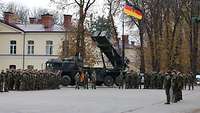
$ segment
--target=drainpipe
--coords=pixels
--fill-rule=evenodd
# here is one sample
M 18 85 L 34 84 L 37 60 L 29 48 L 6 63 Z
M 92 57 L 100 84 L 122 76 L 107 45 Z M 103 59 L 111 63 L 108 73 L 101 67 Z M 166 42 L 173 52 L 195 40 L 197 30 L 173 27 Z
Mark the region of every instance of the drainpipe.
M 23 66 L 22 65 L 23 69 L 24 71 L 25 61 L 25 35 L 26 35 L 24 31 L 23 38 L 23 56 L 22 54 L 23 60 L 22 58 Z

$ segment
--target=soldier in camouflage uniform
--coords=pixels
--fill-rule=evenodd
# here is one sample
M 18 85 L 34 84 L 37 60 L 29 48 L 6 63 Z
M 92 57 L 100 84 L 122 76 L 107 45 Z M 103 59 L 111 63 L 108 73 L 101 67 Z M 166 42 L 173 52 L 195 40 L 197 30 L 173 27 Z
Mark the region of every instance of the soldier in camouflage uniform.
M 96 89 L 96 72 L 94 70 L 91 74 L 91 81 L 92 85 L 91 83 L 92 86 L 91 87 L 92 89 Z
M 8 74 L 3 71 L 2 74 L 3 72 L 4 80 L 4 92 L 8 92 L 9 91 L 8 86 L 9 82 L 9 78 Z
M 87 70 L 86 70 L 84 74 L 84 79 L 83 86 L 84 84 L 84 89 L 89 89 L 88 84 L 89 74 Z
M 170 71 L 169 71 L 165 74 L 164 85 L 165 91 L 167 99 L 167 102 L 164 104 L 170 104 L 170 98 L 171 100 L 170 96 L 170 92 L 171 84 L 172 75 Z
M 172 101 L 173 103 L 177 103 L 178 101 L 178 76 L 176 71 L 173 71 L 172 73 L 173 75 L 171 83 L 172 82 L 171 84 L 173 92 Z
M 194 80 L 192 72 L 191 71 L 188 75 L 188 90 L 192 89 L 193 91 L 194 89 Z
M 183 82 L 183 77 L 182 73 L 178 73 L 178 74 L 177 78 L 178 76 L 177 80 L 178 82 L 177 86 L 178 84 L 177 88 L 178 86 L 177 92 L 177 96 L 176 100 L 177 98 L 176 102 L 177 101 L 183 100 L 182 96 Z
M 135 72 L 133 75 L 133 87 L 137 89 L 138 89 L 138 74 Z
M 150 87 L 150 81 L 151 80 L 150 76 L 151 78 L 150 73 L 145 73 L 144 76 L 144 89 L 149 89 Z
M 132 69 L 131 71 L 127 73 L 126 80 L 126 89 L 132 89 L 133 87 L 133 75 L 134 73 Z
M 124 71 L 120 71 L 120 75 L 118 76 L 119 82 L 119 89 L 124 89 L 125 81 L 125 76 L 123 72 Z
M 142 73 L 141 72 L 138 76 L 138 81 L 137 79 L 138 84 L 138 88 L 141 89 L 142 89 L 142 77 L 145 75 Z
M 0 92 L 3 92 L 3 83 L 4 79 L 3 81 L 3 75 L 1 71 L 0 76 Z
M 14 80 L 15 82 L 14 77 L 15 73 L 14 70 L 7 70 L 8 75 L 10 79 L 9 82 L 9 90 L 14 90 Z

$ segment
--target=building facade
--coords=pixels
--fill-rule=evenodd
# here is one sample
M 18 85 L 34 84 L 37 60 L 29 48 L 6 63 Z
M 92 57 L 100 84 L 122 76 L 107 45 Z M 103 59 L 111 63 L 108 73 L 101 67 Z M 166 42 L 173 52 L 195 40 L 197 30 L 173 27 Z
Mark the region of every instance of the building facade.
M 4 15 L 4 20 L 0 20 L 0 69 L 3 70 L 11 68 L 20 69 L 34 68 L 35 69 L 45 69 L 45 62 L 50 59 L 57 58 L 58 58 L 60 53 L 62 49 L 61 47 L 62 43 L 66 36 L 66 26 L 70 26 L 71 24 L 71 16 L 69 15 L 65 15 L 64 25 L 57 25 L 53 24 L 53 16 L 49 14 L 42 15 L 40 21 L 35 18 L 30 18 L 30 23 L 25 25 L 21 24 L 19 24 L 13 19 L 14 15 L 13 13 L 9 12 L 5 12 Z

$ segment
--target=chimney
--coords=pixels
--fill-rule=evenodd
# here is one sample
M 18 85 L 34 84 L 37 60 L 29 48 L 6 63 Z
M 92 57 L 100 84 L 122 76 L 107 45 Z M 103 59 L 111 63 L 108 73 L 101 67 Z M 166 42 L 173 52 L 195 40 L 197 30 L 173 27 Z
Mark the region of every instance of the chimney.
M 43 14 L 45 15 L 41 15 L 42 20 L 41 21 L 41 22 L 44 26 L 44 28 L 48 28 L 47 29 L 52 27 L 53 23 L 53 15 L 47 14 Z
M 16 24 L 18 22 L 18 18 L 17 17 L 14 13 L 10 12 L 4 12 L 4 21 L 10 24 Z
M 37 19 L 37 24 L 42 24 L 42 19 Z
M 72 25 L 72 20 L 71 22 L 72 16 L 73 15 L 64 15 L 64 27 L 66 28 L 70 28 Z
M 37 19 L 33 17 L 31 17 L 29 18 L 30 24 L 37 24 Z
M 129 45 L 129 38 L 128 40 L 129 35 L 123 35 L 122 37 L 124 40 L 125 45 Z

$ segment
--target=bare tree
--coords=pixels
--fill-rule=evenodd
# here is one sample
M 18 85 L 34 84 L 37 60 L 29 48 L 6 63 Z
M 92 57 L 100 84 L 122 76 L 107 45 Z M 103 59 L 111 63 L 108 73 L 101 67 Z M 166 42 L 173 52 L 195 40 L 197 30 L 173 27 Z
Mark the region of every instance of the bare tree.
M 40 18 L 41 16 L 42 15 L 50 12 L 46 9 L 42 8 L 34 8 L 34 9 L 30 11 L 30 16 L 37 18 Z
M 117 29 L 115 23 L 114 16 L 117 15 L 118 12 L 119 14 L 120 2 L 118 2 L 115 0 L 106 0 L 106 4 L 108 8 L 109 11 L 108 18 L 111 24 L 111 29 L 112 35 L 115 40 L 117 43 L 118 48 L 120 51 L 120 48 L 118 36 Z
M 36 8 L 30 11 L 30 16 L 37 18 L 41 18 L 41 15 L 46 14 L 48 13 L 53 15 L 54 23 L 57 24 L 62 24 L 63 22 L 63 15 L 57 11 L 53 10 L 49 10 L 44 8 Z
M 3 0 L 0 0 L 0 19 L 3 15 L 3 13 L 4 5 L 2 1 Z
M 13 12 L 14 13 L 18 16 L 20 21 L 22 22 L 20 23 L 26 23 L 28 21 L 29 13 L 29 9 L 24 6 L 17 4 L 13 2 L 6 4 L 4 10 L 5 11 Z
M 84 24 L 89 8 L 94 4 L 96 0 L 52 0 L 50 1 L 58 5 L 63 6 L 60 8 L 65 9 L 65 8 L 70 6 L 73 5 L 78 6 L 79 10 L 78 9 L 78 14 L 79 18 L 77 28 L 76 45 L 76 53 L 80 55 L 83 59 L 85 56 L 85 41 L 84 43 L 85 38 L 85 34 L 86 28 L 85 30 Z M 83 60 L 84 62 L 84 59 Z

